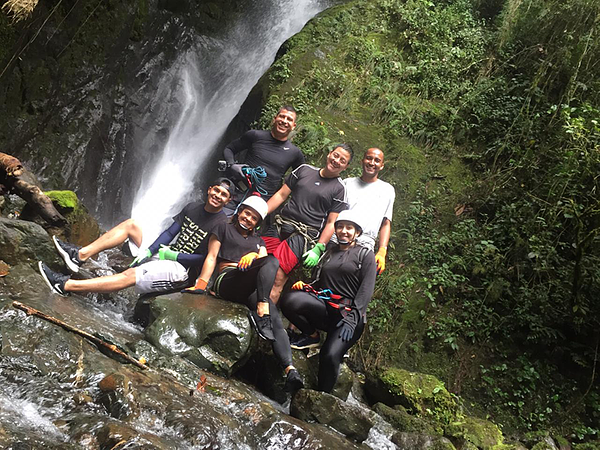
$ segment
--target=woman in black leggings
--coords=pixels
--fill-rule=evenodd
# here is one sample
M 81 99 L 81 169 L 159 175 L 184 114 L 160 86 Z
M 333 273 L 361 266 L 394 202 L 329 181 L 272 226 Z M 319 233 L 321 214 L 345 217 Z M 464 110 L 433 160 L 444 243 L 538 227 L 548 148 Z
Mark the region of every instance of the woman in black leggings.
M 254 233 L 255 228 L 265 219 L 268 210 L 266 202 L 257 196 L 250 196 L 241 203 L 238 211 L 232 218 L 230 222 L 222 223 L 214 227 L 209 238 L 208 251 L 200 276 L 195 287 L 184 292 L 204 294 L 206 291 L 207 283 L 218 263 L 219 273 L 212 288 L 216 296 L 227 300 L 246 305 L 249 309 L 249 319 L 260 337 L 272 342 L 274 353 L 280 362 L 286 374 L 286 389 L 294 391 L 303 387 L 302 379 L 292 364 L 292 355 L 288 337 L 276 307 L 269 297 L 279 265 L 277 259 L 268 255 L 263 240 Z
M 317 267 L 315 280 L 310 285 L 300 281 L 292 286 L 292 291 L 284 295 L 280 303 L 283 314 L 304 334 L 295 337 L 291 341 L 292 348 L 301 349 L 318 346 L 320 341 L 319 330 L 327 332 L 327 336 L 320 351 L 319 362 L 318 389 L 327 392 L 331 392 L 336 382 L 343 357 L 350 347 L 356 343 L 362 334 L 366 320 L 366 310 L 373 293 L 376 275 L 376 265 L 373 251 L 356 245 L 356 239 L 362 231 L 360 220 L 353 216 L 352 211 L 341 211 L 335 223 L 335 231 L 339 244 L 330 244 Z

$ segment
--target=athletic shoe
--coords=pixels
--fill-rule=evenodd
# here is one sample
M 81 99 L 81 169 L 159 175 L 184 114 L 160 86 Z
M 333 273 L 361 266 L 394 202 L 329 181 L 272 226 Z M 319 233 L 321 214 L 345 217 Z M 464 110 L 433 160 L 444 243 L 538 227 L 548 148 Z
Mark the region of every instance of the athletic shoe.
M 60 240 L 55 236 L 52 237 L 53 241 L 56 248 L 58 252 L 65 262 L 68 269 L 73 273 L 78 273 L 81 265 L 84 263 L 78 256 L 80 247 L 69 243 L 64 242 Z
M 39 270 L 46 283 L 54 293 L 62 296 L 66 296 L 70 295 L 65 291 L 65 284 L 67 280 L 69 280 L 70 276 L 59 273 L 53 271 L 47 266 L 43 262 L 39 261 L 38 264 Z
M 288 392 L 294 393 L 303 388 L 304 384 L 302 378 L 297 370 L 294 368 L 289 370 L 286 379 L 284 389 Z
M 290 344 L 291 348 L 295 349 L 300 350 L 311 348 L 318 347 L 320 343 L 320 336 L 315 337 L 305 334 L 294 335 L 290 340 Z
M 250 322 L 257 333 L 261 338 L 267 340 L 271 341 L 275 341 L 270 315 L 265 315 L 262 317 L 258 316 L 257 311 L 249 311 L 248 315 Z

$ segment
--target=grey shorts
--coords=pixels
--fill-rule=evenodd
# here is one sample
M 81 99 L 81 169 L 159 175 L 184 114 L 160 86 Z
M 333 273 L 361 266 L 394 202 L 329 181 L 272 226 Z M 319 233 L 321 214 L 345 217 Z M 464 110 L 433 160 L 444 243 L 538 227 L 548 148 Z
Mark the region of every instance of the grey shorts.
M 155 292 L 159 292 L 182 289 L 188 286 L 188 273 L 186 268 L 176 261 L 164 260 L 153 260 L 136 268 L 136 291 L 141 294 Z

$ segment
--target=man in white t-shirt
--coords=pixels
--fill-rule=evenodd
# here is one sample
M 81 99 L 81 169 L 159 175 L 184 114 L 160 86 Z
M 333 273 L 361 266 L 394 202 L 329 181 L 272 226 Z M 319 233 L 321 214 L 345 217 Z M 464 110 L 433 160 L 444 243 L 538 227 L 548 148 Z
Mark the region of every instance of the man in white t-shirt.
M 347 198 L 349 209 L 357 211 L 362 219 L 363 233 L 357 238 L 357 243 L 375 251 L 375 245 L 378 238 L 378 249 L 375 256 L 378 274 L 382 273 L 385 269 L 385 263 L 391 228 L 391 222 L 395 197 L 395 189 L 389 184 L 379 179 L 378 174 L 384 167 L 384 152 L 377 148 L 369 148 L 365 153 L 362 160 L 362 174 L 360 178 L 348 178 L 343 181 L 346 188 Z

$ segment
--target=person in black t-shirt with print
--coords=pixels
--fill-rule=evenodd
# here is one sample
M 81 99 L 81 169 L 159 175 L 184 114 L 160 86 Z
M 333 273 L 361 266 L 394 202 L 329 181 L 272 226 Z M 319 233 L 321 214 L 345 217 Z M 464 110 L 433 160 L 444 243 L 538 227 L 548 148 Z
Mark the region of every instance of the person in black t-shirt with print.
M 241 203 L 238 211 L 229 222 L 220 224 L 212 230 L 209 240 L 207 256 L 199 278 L 194 287 L 183 292 L 205 294 L 208 282 L 217 266 L 219 273 L 213 285 L 213 291 L 217 297 L 245 305 L 249 308 L 249 320 L 261 338 L 272 341 L 273 350 L 286 374 L 286 390 L 295 391 L 304 386 L 301 377 L 292 364 L 292 355 L 288 337 L 276 307 L 269 297 L 279 264 L 276 258 L 267 254 L 264 241 L 253 232 L 267 216 L 267 203 L 260 197 L 250 196 Z
M 292 290 L 283 296 L 280 303 L 283 314 L 303 333 L 290 338 L 291 348 L 302 349 L 319 346 L 320 341 L 319 330 L 327 332 L 327 336 L 319 354 L 318 389 L 330 393 L 335 386 L 344 354 L 357 342 L 363 331 L 366 320 L 366 311 L 374 290 L 377 268 L 373 251 L 356 244 L 356 239 L 361 233 L 360 218 L 356 217 L 356 211 L 346 210 L 339 214 L 335 223 L 335 230 L 338 243 L 330 243 L 316 270 L 316 278 L 310 285 L 299 281 L 292 286 Z
M 280 265 L 271 296 L 274 302 L 278 301 L 281 292 L 290 274 L 302 259 L 305 267 L 314 267 L 333 234 L 335 220 L 340 212 L 347 208 L 345 188 L 339 175 L 349 164 L 353 155 L 351 147 L 345 144 L 339 144 L 328 154 L 325 166 L 320 169 L 306 164 L 299 167 L 289 174 L 280 190 L 268 201 L 269 212 L 274 212 L 291 194 L 291 199 L 274 219 L 272 225 L 263 236 L 269 253 L 273 254 L 279 261 Z
M 185 206 L 181 212 L 173 218 L 173 224 L 158 237 L 147 249 L 139 251 L 130 268 L 119 274 L 83 280 L 72 279 L 66 275 L 54 272 L 40 261 L 39 268 L 44 279 L 55 293 L 65 295 L 70 292 L 114 292 L 135 285 L 137 292 L 142 294 L 180 289 L 191 285 L 197 277 L 207 251 L 207 234 L 218 224 L 228 220 L 222 209 L 233 195 L 235 189 L 232 181 L 225 178 L 219 178 L 208 189 L 206 203 L 193 202 Z M 80 247 L 61 241 L 54 236 L 53 240 L 57 250 L 71 272 L 77 273 L 81 265 L 91 257 L 104 250 L 121 245 L 128 239 L 139 248 L 142 242 L 142 227 L 135 219 L 128 219 L 110 230 L 92 243 L 84 247 Z M 174 244 L 169 244 L 176 238 Z
M 297 113 L 292 106 L 282 106 L 272 121 L 270 130 L 250 130 L 237 139 L 228 144 L 224 150 L 223 155 L 228 167 L 227 172 L 228 176 L 235 180 L 245 180 L 245 174 L 241 171 L 245 164 L 251 168 L 262 167 L 266 172 L 267 177 L 259 186 L 267 192 L 260 195 L 267 201 L 280 187 L 282 179 L 285 174 L 290 168 L 294 169 L 305 162 L 304 156 L 298 147 L 291 143 L 289 136 L 296 126 Z M 234 156 L 246 149 L 244 164 L 237 164 Z

